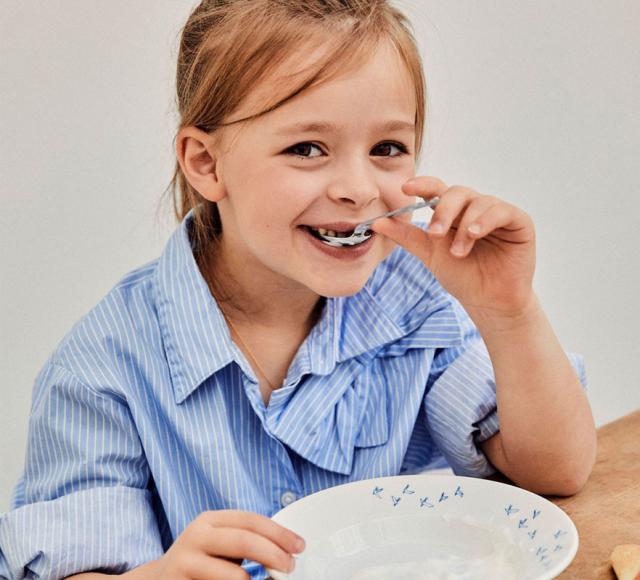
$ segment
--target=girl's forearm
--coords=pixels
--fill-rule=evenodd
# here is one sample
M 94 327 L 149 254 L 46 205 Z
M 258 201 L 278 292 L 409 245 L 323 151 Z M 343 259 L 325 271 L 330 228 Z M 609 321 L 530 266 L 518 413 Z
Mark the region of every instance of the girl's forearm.
M 494 313 L 468 311 L 478 328 L 486 344 L 495 371 L 497 405 L 501 436 L 494 443 L 491 456 L 497 468 L 518 485 L 540 493 L 567 495 L 577 492 L 585 483 L 595 462 L 596 444 L 595 426 L 589 403 L 576 373 L 566 355 L 536 297 L 532 295 L 529 308 L 517 317 L 502 318 Z
M 127 580 L 157 580 L 158 578 L 156 568 L 158 560 L 154 560 L 122 574 L 115 576 L 122 577 Z M 72 576 L 67 577 L 65 580 L 99 580 L 107 578 L 113 578 L 114 576 L 106 574 L 94 572 L 89 572 L 87 573 L 82 573 Z

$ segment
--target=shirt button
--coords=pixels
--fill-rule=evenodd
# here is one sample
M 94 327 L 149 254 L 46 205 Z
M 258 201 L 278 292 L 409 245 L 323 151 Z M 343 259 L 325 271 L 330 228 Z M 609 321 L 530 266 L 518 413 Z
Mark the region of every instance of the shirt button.
M 282 507 L 285 507 L 296 501 L 297 497 L 294 493 L 290 491 L 286 491 L 281 495 L 280 500 Z

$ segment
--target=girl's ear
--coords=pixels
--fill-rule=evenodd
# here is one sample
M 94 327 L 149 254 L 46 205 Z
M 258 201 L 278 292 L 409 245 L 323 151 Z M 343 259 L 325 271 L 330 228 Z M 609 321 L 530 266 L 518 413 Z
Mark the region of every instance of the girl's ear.
M 181 128 L 176 137 L 176 148 L 177 158 L 185 177 L 191 186 L 206 199 L 213 202 L 217 202 L 226 196 L 226 190 L 217 170 L 218 153 L 212 136 L 193 126 Z

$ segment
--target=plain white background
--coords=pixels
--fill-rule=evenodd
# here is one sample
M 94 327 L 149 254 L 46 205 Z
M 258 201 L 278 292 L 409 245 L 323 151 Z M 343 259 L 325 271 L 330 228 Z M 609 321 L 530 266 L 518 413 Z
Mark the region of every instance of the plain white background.
M 586 357 L 590 399 L 598 426 L 640 408 L 639 266 L 640 50 L 640 4 L 632 0 L 539 2 L 405 0 L 399 3 L 411 16 L 424 58 L 428 84 L 428 127 L 419 174 L 437 175 L 449 184 L 463 184 L 507 200 L 528 212 L 536 223 L 538 259 L 534 286 L 564 347 Z M 102 298 L 124 273 L 158 256 L 174 226 L 170 205 L 157 206 L 171 175 L 174 161 L 173 136 L 177 121 L 173 91 L 179 30 L 195 2 L 172 0 L 48 1 L 4 0 L 0 6 L 0 147 L 0 512 L 9 508 L 9 494 L 22 469 L 33 381 L 46 358 L 73 324 Z

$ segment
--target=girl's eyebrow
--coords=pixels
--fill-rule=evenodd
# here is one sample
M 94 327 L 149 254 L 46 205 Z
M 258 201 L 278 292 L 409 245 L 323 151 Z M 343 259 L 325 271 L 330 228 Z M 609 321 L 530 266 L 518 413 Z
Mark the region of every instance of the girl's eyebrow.
M 334 133 L 339 131 L 342 127 L 330 122 L 302 122 L 283 127 L 276 132 L 277 135 L 288 135 L 298 133 L 306 133 L 310 132 L 321 133 Z M 401 120 L 392 120 L 376 125 L 377 130 L 384 132 L 387 131 L 393 131 L 406 130 L 415 131 L 415 123 Z

